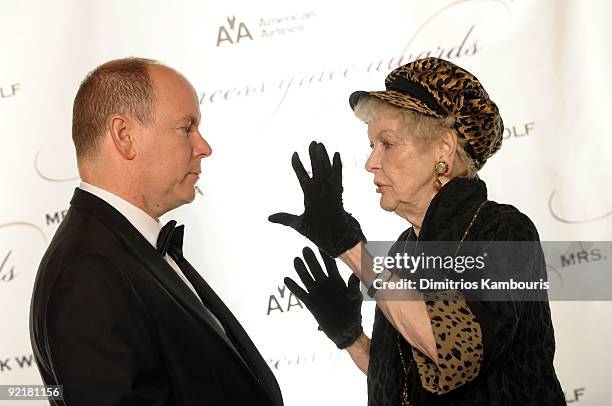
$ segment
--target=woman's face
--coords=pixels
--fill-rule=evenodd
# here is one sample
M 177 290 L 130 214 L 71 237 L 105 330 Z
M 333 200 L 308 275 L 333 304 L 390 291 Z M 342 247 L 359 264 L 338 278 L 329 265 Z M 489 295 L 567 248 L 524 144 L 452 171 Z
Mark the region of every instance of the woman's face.
M 436 159 L 432 148 L 415 139 L 410 130 L 402 129 L 402 118 L 383 115 L 381 115 L 375 119 L 371 119 L 368 124 L 368 136 L 372 150 L 365 166 L 366 170 L 373 174 L 377 192 L 381 194 L 380 205 L 385 211 L 392 211 L 406 218 L 406 214 L 425 211 L 434 195 L 433 182 L 433 172 Z

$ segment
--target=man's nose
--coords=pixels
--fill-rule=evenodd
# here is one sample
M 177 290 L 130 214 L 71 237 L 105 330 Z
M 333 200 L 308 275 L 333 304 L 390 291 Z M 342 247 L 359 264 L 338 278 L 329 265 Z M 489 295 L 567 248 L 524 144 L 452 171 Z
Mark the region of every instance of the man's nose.
M 194 157 L 209 157 L 212 153 L 212 149 L 210 145 L 204 138 L 198 130 L 194 143 Z

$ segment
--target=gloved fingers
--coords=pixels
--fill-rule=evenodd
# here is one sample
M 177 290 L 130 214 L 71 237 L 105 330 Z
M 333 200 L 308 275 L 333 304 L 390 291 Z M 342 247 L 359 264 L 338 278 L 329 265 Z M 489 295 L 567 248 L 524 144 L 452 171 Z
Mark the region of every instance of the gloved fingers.
M 283 212 L 279 212 L 271 215 L 267 218 L 270 222 L 280 224 L 294 228 L 294 226 L 297 222 L 300 216 L 298 216 Z
M 354 298 L 358 298 L 362 297 L 361 291 L 360 288 L 360 281 L 358 277 L 354 274 L 353 274 L 349 277 L 348 282 L 348 289 L 347 296 L 352 299 Z
M 311 163 L 312 175 L 313 179 L 317 177 L 321 172 L 321 163 L 318 154 L 318 145 L 316 141 L 312 141 L 309 145 L 309 154 Z
M 315 281 L 319 282 L 323 281 L 328 278 L 323 271 L 320 264 L 317 259 L 313 251 L 308 247 L 303 247 L 303 256 L 310 270 L 310 272 L 313 276 Z
M 301 161 L 297 152 L 294 152 L 291 160 L 292 166 L 295 172 L 299 182 L 303 189 L 304 185 L 310 178 Z
M 334 176 L 337 182 L 341 183 L 342 185 L 342 163 L 341 158 L 339 152 L 335 152 L 333 158 L 333 163 L 332 167 Z
M 333 279 L 337 281 L 341 281 L 344 282 L 338 270 L 337 265 L 335 259 L 330 256 L 319 248 L 319 252 L 322 259 L 325 265 L 329 278 Z
M 330 176 L 332 167 L 330 161 L 329 156 L 323 143 L 318 143 L 318 147 L 317 149 L 319 159 L 321 163 L 321 167 L 323 170 L 326 176 Z
M 296 271 L 302 282 L 308 291 L 311 292 L 313 287 L 314 287 L 315 283 L 311 275 L 308 271 L 304 263 L 301 258 L 295 256 L 294 261 L 294 267 Z
M 310 302 L 308 295 L 308 293 L 289 277 L 285 277 L 284 282 L 288 289 L 302 302 L 307 306 L 309 306 Z

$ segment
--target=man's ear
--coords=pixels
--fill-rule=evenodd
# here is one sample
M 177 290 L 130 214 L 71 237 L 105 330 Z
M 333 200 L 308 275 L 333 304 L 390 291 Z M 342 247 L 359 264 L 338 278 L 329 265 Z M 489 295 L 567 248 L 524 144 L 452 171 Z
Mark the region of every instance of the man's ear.
M 135 139 L 135 133 L 136 127 L 134 122 L 130 117 L 123 115 L 112 115 L 109 120 L 109 130 L 111 139 L 116 150 L 125 160 L 132 160 L 136 156 Z

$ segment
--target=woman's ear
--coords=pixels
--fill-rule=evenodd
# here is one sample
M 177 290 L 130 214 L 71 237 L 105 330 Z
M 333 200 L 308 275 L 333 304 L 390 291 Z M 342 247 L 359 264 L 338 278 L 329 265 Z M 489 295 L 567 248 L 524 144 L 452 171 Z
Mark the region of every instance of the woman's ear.
M 444 130 L 438 141 L 437 149 L 436 154 L 437 154 L 436 159 L 442 161 L 446 162 L 448 166 L 448 170 L 443 176 L 449 176 L 453 171 L 458 144 L 458 139 L 456 131 L 452 127 Z

